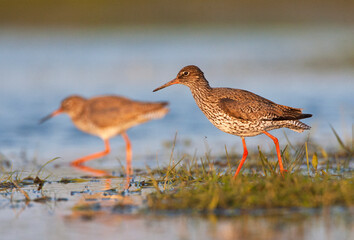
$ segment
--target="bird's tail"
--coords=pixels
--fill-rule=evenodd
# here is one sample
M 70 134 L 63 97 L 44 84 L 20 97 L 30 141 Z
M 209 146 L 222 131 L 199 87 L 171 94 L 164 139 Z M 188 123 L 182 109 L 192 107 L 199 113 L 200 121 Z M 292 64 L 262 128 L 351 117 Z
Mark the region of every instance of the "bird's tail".
M 297 118 L 300 119 L 308 118 L 312 117 L 312 114 L 302 114 Z
M 143 114 L 140 116 L 146 119 L 146 120 L 157 119 L 164 117 L 169 111 L 169 108 L 167 107 L 168 103 L 166 102 L 160 102 L 156 103 L 147 105 L 147 108 L 144 114 Z
M 294 121 L 288 122 L 288 124 L 287 128 L 288 128 L 294 131 L 302 133 L 300 132 L 303 132 L 304 130 L 308 130 L 312 128 L 311 127 L 302 122 L 295 120 Z

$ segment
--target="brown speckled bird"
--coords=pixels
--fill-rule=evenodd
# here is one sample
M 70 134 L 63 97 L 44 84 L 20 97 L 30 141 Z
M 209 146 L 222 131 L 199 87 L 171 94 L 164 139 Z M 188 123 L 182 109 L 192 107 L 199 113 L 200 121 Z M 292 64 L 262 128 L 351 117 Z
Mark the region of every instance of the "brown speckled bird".
M 131 160 L 132 156 L 131 143 L 125 131 L 136 125 L 149 121 L 149 120 L 161 118 L 167 114 L 168 110 L 166 102 L 145 102 L 135 101 L 119 96 L 99 96 L 88 99 L 75 95 L 68 97 L 62 101 L 60 108 L 41 120 L 41 123 L 61 113 L 67 113 L 77 128 L 84 132 L 100 137 L 105 142 L 105 150 L 100 152 L 89 155 L 76 160 L 71 163 L 74 166 L 82 165 L 84 162 L 107 155 L 110 151 L 109 139 L 120 134 L 126 142 L 126 151 L 127 175 L 132 174 Z
M 234 178 L 238 175 L 246 158 L 248 153 L 245 141 L 245 137 L 255 136 L 263 133 L 271 138 L 275 144 L 281 173 L 286 171 L 283 167 L 278 139 L 267 132 L 271 130 L 285 127 L 297 132 L 302 132 L 311 128 L 309 126 L 299 121 L 299 119 L 308 118 L 312 116 L 311 114 L 303 114 L 301 109 L 280 105 L 246 90 L 227 88 L 214 88 L 210 87 L 208 82 L 205 78 L 203 72 L 197 66 L 191 65 L 181 69 L 176 78 L 169 82 L 154 90 L 154 92 L 174 84 L 182 84 L 189 87 L 198 106 L 206 116 L 212 124 L 222 131 L 231 134 L 236 135 L 241 137 L 243 144 L 244 152 L 240 163 L 235 173 Z

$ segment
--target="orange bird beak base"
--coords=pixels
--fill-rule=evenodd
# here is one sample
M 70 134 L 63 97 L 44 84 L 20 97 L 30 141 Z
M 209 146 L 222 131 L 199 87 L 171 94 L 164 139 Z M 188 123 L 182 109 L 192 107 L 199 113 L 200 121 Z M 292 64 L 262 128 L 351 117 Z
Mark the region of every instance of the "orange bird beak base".
M 155 92 L 167 87 L 171 85 L 178 84 L 180 83 L 179 79 L 176 78 L 174 79 L 169 82 L 168 82 L 165 84 L 153 90 L 153 92 Z

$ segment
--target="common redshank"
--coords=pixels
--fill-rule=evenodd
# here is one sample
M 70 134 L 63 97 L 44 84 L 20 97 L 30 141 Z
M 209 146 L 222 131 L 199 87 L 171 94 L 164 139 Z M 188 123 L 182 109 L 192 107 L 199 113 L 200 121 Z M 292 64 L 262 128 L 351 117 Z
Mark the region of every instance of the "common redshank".
M 205 79 L 204 74 L 197 66 L 191 65 L 185 67 L 180 70 L 175 79 L 153 90 L 154 92 L 174 84 L 182 84 L 188 86 L 198 106 L 206 116 L 212 124 L 222 131 L 231 134 L 236 135 L 241 137 L 244 151 L 242 158 L 234 175 L 234 179 L 238 175 L 246 159 L 248 152 L 246 145 L 245 138 L 261 134 L 265 134 L 274 141 L 276 148 L 280 171 L 282 173 L 287 170 L 283 167 L 278 139 L 267 132 L 271 130 L 285 127 L 297 132 L 302 132 L 311 128 L 309 126 L 299 121 L 299 119 L 308 118 L 313 114 L 303 114 L 301 109 L 280 105 L 253 93 L 245 90 L 228 88 L 214 88 L 210 87 L 208 81 Z
M 136 125 L 149 121 L 149 120 L 161 118 L 168 113 L 167 102 L 143 102 L 130 100 L 130 99 L 118 96 L 99 96 L 88 99 L 75 95 L 68 97 L 61 102 L 60 108 L 49 115 L 40 120 L 41 123 L 61 113 L 67 113 L 77 128 L 82 131 L 99 137 L 104 141 L 105 147 L 104 151 L 95 153 L 78 159 L 72 162 L 71 165 L 76 166 L 81 166 L 84 162 L 98 158 L 107 155 L 110 151 L 109 139 L 120 134 L 126 142 L 126 165 L 127 175 L 132 175 L 132 169 L 131 165 L 132 153 L 131 143 L 126 132 L 130 128 Z

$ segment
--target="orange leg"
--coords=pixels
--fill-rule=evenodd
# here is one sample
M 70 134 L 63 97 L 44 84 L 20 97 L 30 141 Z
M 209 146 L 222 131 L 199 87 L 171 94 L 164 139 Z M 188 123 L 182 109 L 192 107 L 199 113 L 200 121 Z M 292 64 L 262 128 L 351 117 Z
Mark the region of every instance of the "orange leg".
M 243 145 L 244 150 L 242 158 L 236 171 L 233 177 L 233 179 L 235 179 L 240 171 L 245 161 L 248 154 L 248 149 L 247 151 L 246 143 L 244 137 L 241 137 Z
M 80 165 L 73 165 L 73 164 L 71 165 L 81 171 L 92 174 L 92 175 L 97 176 L 109 176 L 110 174 L 106 171 L 98 169 L 92 168 L 84 165 L 78 164 Z
M 108 140 L 104 140 L 105 146 L 105 150 L 101 152 L 96 153 L 83 157 L 72 162 L 71 163 L 72 166 L 77 166 L 81 165 L 85 162 L 91 160 L 107 155 L 110 151 L 110 149 L 109 140 L 107 139 Z
M 129 176 L 133 174 L 132 165 L 132 150 L 131 143 L 128 136 L 124 131 L 121 135 L 125 141 L 126 145 L 126 174 L 129 179 Z
M 265 131 L 262 132 L 265 134 L 273 140 L 276 147 L 277 155 L 278 158 L 280 171 L 283 176 L 283 172 L 284 172 L 288 171 L 284 169 L 283 166 L 281 156 L 279 144 L 278 139 L 272 135 Z
M 104 190 L 108 190 L 112 188 L 111 183 L 111 179 L 105 179 L 105 185 L 103 189 Z

